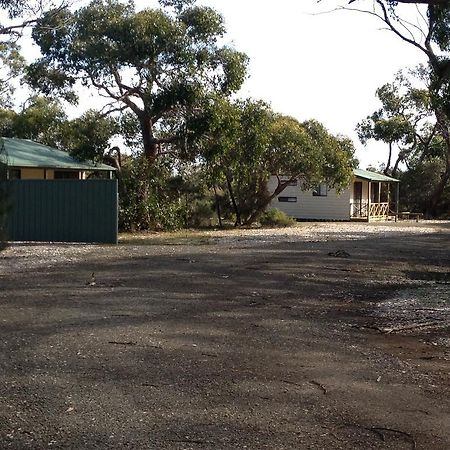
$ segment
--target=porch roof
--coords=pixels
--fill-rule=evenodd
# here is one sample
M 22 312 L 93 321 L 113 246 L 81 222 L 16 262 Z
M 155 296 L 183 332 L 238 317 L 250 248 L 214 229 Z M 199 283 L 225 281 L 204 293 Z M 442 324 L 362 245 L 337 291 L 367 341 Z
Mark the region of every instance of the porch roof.
M 104 164 L 96 164 L 90 161 L 84 161 L 75 159 L 66 152 L 26 139 L 10 138 L 0 138 L 0 161 L 8 166 L 13 167 L 41 168 L 56 169 L 88 170 L 89 171 L 115 171 L 115 168 Z M 4 152 L 1 151 L 2 143 L 4 147 Z
M 399 180 L 385 175 L 370 171 L 359 169 L 354 169 L 353 172 L 356 177 L 371 181 L 378 182 L 399 182 Z

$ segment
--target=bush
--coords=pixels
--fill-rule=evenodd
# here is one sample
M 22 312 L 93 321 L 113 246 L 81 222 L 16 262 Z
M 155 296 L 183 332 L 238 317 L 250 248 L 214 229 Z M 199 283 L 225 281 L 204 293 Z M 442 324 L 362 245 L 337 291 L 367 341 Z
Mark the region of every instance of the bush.
M 275 208 L 264 211 L 260 218 L 260 222 L 262 226 L 288 227 L 292 226 L 297 222 L 293 218 L 289 216 L 285 213 Z

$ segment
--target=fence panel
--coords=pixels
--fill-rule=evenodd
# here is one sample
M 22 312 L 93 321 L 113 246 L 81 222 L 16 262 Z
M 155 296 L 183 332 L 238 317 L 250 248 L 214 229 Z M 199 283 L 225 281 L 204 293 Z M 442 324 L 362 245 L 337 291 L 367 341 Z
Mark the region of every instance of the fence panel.
M 16 241 L 88 242 L 99 243 L 117 243 L 118 211 L 117 180 L 12 180 L 2 182 L 5 186 L 10 205 L 7 230 L 9 240 Z

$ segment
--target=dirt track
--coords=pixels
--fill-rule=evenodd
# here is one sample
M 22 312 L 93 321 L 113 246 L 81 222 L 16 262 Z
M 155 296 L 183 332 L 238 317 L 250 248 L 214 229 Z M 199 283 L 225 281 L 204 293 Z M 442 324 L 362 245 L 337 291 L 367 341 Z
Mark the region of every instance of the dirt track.
M 395 224 L 301 224 L 295 230 L 270 230 L 128 237 L 118 246 L 48 245 L 13 245 L 0 255 L 0 449 L 72 448 L 200 449 L 450 449 L 450 222 Z

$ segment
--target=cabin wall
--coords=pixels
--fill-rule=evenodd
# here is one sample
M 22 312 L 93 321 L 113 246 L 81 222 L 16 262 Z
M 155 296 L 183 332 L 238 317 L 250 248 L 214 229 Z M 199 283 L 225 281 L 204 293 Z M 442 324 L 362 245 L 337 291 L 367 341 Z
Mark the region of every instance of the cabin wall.
M 20 180 L 51 180 L 55 179 L 55 171 L 67 173 L 76 174 L 76 179 L 82 180 L 87 179 L 86 171 L 58 169 L 32 168 L 10 168 L 10 170 L 16 170 L 20 171 Z
M 21 168 L 20 171 L 20 179 L 25 180 L 41 180 L 45 179 L 45 171 L 44 169 L 34 168 Z
M 302 190 L 299 182 L 297 186 L 288 186 L 283 192 L 273 199 L 269 207 L 276 208 L 297 219 L 314 220 L 340 220 L 345 221 L 350 220 L 350 199 L 352 192 L 352 188 L 348 188 L 338 194 L 335 189 L 329 189 L 326 196 L 314 196 L 312 190 Z M 273 192 L 277 184 L 276 177 L 271 177 L 268 186 L 269 192 Z M 288 198 L 296 201 L 280 201 L 280 197 L 286 199 Z

